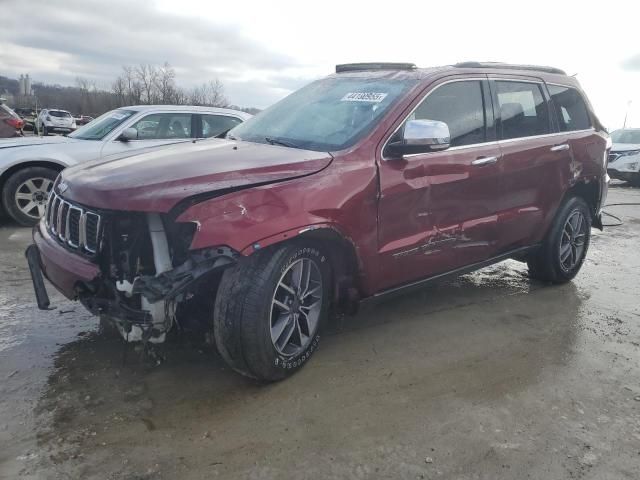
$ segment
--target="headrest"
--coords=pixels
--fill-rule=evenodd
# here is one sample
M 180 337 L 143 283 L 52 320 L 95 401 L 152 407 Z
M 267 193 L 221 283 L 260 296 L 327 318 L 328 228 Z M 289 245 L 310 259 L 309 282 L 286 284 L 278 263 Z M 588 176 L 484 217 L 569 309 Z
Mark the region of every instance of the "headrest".
M 520 116 L 524 116 L 524 111 L 522 105 L 519 103 L 514 102 L 512 103 L 506 103 L 502 105 L 500 109 L 501 113 L 501 117 L 502 121 L 508 120 Z

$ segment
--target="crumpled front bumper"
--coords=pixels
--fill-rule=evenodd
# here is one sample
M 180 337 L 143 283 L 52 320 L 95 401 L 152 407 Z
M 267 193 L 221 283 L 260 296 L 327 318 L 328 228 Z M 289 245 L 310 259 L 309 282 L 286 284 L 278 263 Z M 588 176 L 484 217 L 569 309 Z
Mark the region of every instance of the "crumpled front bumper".
M 78 296 L 78 287 L 92 282 L 100 273 L 99 267 L 88 259 L 68 251 L 55 240 L 47 230 L 41 221 L 33 230 L 33 236 L 34 244 L 39 253 L 41 270 L 44 275 L 54 287 L 69 299 L 76 300 Z

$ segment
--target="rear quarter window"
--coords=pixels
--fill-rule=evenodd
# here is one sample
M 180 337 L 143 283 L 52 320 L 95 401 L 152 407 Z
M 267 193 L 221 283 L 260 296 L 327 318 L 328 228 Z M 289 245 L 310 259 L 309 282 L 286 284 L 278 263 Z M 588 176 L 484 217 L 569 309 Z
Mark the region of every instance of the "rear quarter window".
M 561 131 L 570 131 L 583 130 L 591 128 L 591 121 L 587 107 L 580 93 L 574 88 L 555 85 L 548 85 L 549 91 Z

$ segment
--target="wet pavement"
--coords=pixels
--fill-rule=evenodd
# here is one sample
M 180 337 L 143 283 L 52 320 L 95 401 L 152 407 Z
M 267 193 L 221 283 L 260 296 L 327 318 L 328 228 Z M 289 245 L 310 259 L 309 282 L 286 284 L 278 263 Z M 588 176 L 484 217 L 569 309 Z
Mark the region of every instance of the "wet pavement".
M 279 384 L 262 386 L 232 373 L 208 347 L 191 337 L 178 338 L 165 348 L 167 362 L 156 368 L 132 350 L 124 359 L 122 342 L 98 331 L 96 319 L 49 288 L 55 310 L 41 312 L 36 307 L 23 253 L 31 232 L 5 224 L 0 232 L 0 478 L 167 479 L 247 478 L 252 479 L 386 478 L 525 479 L 638 479 L 640 470 L 640 260 L 639 250 L 640 206 L 609 208 L 624 220 L 624 225 L 595 233 L 585 266 L 573 283 L 552 287 L 528 280 L 525 266 L 513 260 L 391 301 L 332 324 L 312 361 L 297 375 Z M 639 190 L 616 185 L 610 192 L 609 202 L 640 202 Z

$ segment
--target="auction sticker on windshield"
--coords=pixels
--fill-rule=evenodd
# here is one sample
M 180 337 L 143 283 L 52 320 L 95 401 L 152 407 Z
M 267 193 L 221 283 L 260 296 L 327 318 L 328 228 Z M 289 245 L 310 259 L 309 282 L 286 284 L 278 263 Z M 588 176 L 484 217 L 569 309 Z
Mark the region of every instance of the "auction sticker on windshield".
M 340 101 L 361 102 L 380 103 L 387 95 L 386 93 L 366 92 L 350 92 L 345 95 Z

